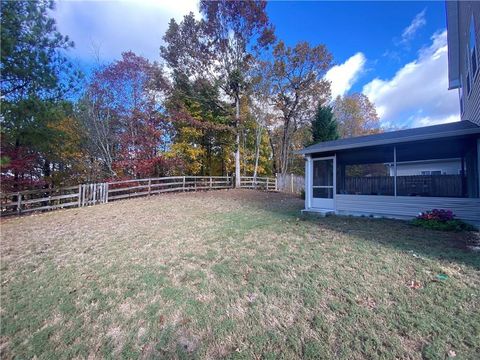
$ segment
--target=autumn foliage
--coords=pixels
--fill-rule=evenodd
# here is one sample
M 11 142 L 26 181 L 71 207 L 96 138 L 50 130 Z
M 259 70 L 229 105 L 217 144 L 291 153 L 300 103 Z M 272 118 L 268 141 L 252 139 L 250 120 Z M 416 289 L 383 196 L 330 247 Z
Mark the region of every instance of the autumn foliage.
M 380 132 L 378 116 L 373 105 L 361 94 L 346 95 L 335 100 L 330 97 L 330 83 L 324 78 L 333 63 L 333 57 L 325 45 L 302 42 L 290 46 L 275 37 L 274 27 L 267 16 L 265 1 L 200 1 L 201 18 L 188 14 L 179 22 L 172 19 L 163 38 L 158 61 L 152 61 L 130 51 L 123 52 L 120 59 L 91 68 L 88 76 L 78 71 L 68 56 L 68 50 L 74 46 L 73 40 L 59 33 L 51 16 L 54 1 L 2 1 L 1 62 L 2 67 L 1 148 L 0 176 L 2 192 L 11 192 L 40 187 L 55 187 L 116 179 L 133 179 L 174 175 L 216 175 L 255 176 L 270 175 L 276 172 L 303 172 L 303 160 L 294 152 L 310 142 L 335 137 L 330 132 L 336 129 L 344 137 Z M 333 107 L 329 128 L 313 123 L 319 108 Z

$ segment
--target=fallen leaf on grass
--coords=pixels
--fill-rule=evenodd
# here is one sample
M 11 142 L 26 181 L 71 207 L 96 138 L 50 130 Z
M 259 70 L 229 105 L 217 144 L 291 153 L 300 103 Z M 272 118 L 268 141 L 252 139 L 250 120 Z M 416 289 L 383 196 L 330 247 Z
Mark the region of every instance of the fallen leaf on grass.
M 449 350 L 448 353 L 448 357 L 452 358 L 455 357 L 456 357 L 456 352 L 453 350 Z
M 409 286 L 410 288 L 415 289 L 420 289 L 422 287 L 419 281 L 413 280 L 412 280 Z
M 191 322 L 191 319 L 187 318 L 183 318 L 180 322 L 180 324 L 185 325 Z
M 249 269 L 247 269 L 243 275 L 243 279 L 248 282 L 249 281 L 249 277 L 251 270 Z

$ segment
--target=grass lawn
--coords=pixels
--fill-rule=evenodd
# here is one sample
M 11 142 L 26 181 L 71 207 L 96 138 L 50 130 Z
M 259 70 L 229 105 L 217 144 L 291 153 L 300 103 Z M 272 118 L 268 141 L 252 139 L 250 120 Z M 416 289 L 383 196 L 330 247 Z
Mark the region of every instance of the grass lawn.
M 223 358 L 250 359 L 254 358 L 417 359 L 478 359 L 480 355 L 480 255 L 462 249 L 462 234 L 444 233 L 415 228 L 401 221 L 340 217 L 300 219 L 301 200 L 280 194 L 250 191 L 230 190 L 202 193 L 172 194 L 117 202 L 85 208 L 1 220 L 1 310 L 0 354 L 2 359 L 35 357 L 39 359 L 72 358 Z M 447 274 L 447 280 L 437 280 L 437 274 Z

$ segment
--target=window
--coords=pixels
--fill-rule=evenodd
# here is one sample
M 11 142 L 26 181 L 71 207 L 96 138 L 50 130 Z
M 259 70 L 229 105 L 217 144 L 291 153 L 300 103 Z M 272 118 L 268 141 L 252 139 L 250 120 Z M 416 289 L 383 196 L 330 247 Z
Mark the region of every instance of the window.
M 421 171 L 421 175 L 442 175 L 442 173 L 445 174 L 445 172 L 443 172 L 440 170 L 435 170 L 431 171 L 429 170 L 427 171 Z
M 467 96 L 470 95 L 471 87 L 471 83 L 470 60 L 470 56 L 468 48 L 467 48 L 465 61 L 466 77 L 466 82 Z
M 471 88 L 471 84 L 470 73 L 467 73 L 466 81 L 467 87 L 467 95 L 470 95 Z
M 459 92 L 460 110 L 460 114 L 463 115 L 464 111 L 464 102 L 463 87 L 463 83 L 461 75 L 460 78 L 460 83 Z
M 475 24 L 473 16 L 473 14 L 471 19 L 470 26 L 469 37 L 468 50 L 468 54 L 472 79 L 475 79 L 475 77 L 477 73 L 478 68 L 477 59 L 476 36 L 475 31 Z

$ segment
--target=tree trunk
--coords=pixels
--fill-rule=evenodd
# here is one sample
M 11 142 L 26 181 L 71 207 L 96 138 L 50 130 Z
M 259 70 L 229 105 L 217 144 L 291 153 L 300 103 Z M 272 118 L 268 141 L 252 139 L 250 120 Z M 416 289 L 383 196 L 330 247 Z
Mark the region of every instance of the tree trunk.
M 235 100 L 236 112 L 235 118 L 236 128 L 236 137 L 235 164 L 235 186 L 236 188 L 240 188 L 241 182 L 240 184 L 241 179 L 240 168 L 240 133 L 239 129 L 240 121 L 240 99 L 238 95 L 237 95 Z
M 254 174 L 253 172 L 254 182 L 256 183 L 258 167 L 259 157 L 260 148 L 261 140 L 262 129 L 261 127 L 257 125 L 256 134 L 256 142 L 255 157 Z
M 273 139 L 273 133 L 267 128 L 268 135 L 269 137 L 269 141 L 272 153 L 273 163 L 273 169 L 272 169 L 274 174 L 277 173 L 278 166 L 277 165 L 277 161 L 275 147 Z
M 287 173 L 288 167 L 288 154 L 290 142 L 289 132 L 290 128 L 290 120 L 286 120 L 284 124 L 282 140 L 281 144 L 280 157 L 280 173 L 285 174 Z

